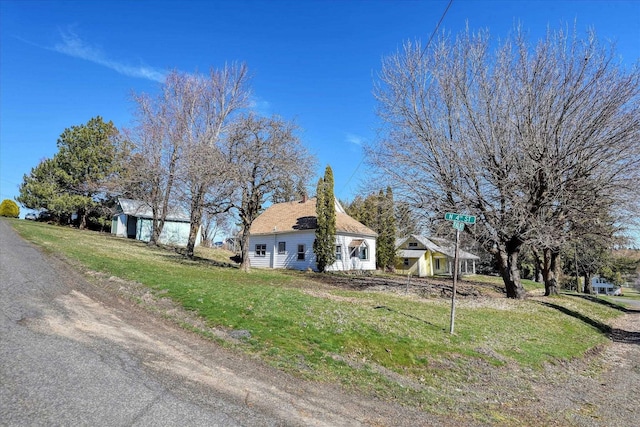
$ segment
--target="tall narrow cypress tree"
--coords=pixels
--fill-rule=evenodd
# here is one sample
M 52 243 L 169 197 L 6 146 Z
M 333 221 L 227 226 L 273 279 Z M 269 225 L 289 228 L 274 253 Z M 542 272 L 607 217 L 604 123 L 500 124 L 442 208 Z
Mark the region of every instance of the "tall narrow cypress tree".
M 395 240 L 396 230 L 394 206 L 393 195 L 391 187 L 387 187 L 386 194 L 380 190 L 379 199 L 379 219 L 377 231 L 378 235 L 376 246 L 378 267 L 384 270 L 393 268 L 395 257 Z
M 316 237 L 313 246 L 316 257 L 317 270 L 324 272 L 328 266 L 332 265 L 336 261 L 335 244 L 336 222 L 334 187 L 333 173 L 330 166 L 326 166 L 324 178 L 319 179 L 317 187 L 316 215 L 317 219 Z

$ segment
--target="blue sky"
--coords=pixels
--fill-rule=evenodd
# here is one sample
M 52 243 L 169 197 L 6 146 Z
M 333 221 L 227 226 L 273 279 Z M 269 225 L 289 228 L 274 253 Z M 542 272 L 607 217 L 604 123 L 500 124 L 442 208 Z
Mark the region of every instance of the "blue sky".
M 97 114 L 123 128 L 131 125 L 132 115 L 131 92 L 154 92 L 168 69 L 205 72 L 226 62 L 245 61 L 251 71 L 255 105 L 262 114 L 277 114 L 298 124 L 303 142 L 319 159 L 318 171 L 310 171 L 314 183 L 329 163 L 334 170 L 336 195 L 342 199 L 352 199 L 366 175 L 362 146 L 375 140 L 378 126 L 372 89 L 383 56 L 395 52 L 406 39 L 428 39 L 447 6 L 448 0 L 418 1 L 210 1 L 72 1 L 0 0 L 0 200 L 17 196 L 23 174 L 57 151 L 56 140 L 66 127 L 83 124 Z M 640 1 L 490 1 L 454 0 L 440 27 L 455 34 L 468 23 L 472 29 L 489 28 L 493 37 L 505 36 L 517 21 L 536 39 L 543 35 L 547 27 L 576 22 L 580 32 L 593 26 L 601 39 L 613 39 L 624 62 L 630 65 L 640 59 Z

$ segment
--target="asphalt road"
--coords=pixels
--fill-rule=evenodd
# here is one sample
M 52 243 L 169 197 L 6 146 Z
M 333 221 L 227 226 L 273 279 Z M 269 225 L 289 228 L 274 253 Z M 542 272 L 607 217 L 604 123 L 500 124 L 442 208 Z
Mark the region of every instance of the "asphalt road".
M 626 305 L 628 310 L 633 311 L 640 311 L 640 300 L 638 300 L 622 297 L 608 297 L 612 300 L 617 303 L 618 303 Z
M 19 238 L 6 221 L 0 220 L 0 366 L 0 425 L 14 426 L 23 425 L 133 425 L 137 426 L 188 425 L 228 426 L 249 425 L 281 425 L 282 420 L 275 416 L 255 411 L 232 396 L 228 399 L 218 393 L 211 393 L 196 382 L 149 367 L 150 361 L 141 349 L 133 349 L 123 340 L 105 339 L 103 333 L 107 326 L 93 330 L 80 327 L 90 316 L 80 317 L 74 310 L 85 303 L 90 308 L 89 300 L 76 290 L 77 278 L 61 277 L 58 269 L 33 246 Z M 107 310 L 100 314 L 112 323 L 115 332 L 122 328 Z M 72 320 L 80 325 L 74 328 L 63 327 Z

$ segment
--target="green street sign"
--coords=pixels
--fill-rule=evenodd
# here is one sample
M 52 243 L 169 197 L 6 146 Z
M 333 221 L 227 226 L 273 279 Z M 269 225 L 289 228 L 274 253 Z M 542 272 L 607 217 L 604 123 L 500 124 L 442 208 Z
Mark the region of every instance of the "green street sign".
M 458 221 L 469 224 L 475 224 L 476 222 L 476 216 L 468 215 L 453 213 L 446 213 L 445 215 L 445 219 L 447 220 L 454 221 Z
M 465 223 L 461 221 L 454 220 L 453 223 L 453 228 L 459 230 L 459 231 L 463 231 L 465 226 Z

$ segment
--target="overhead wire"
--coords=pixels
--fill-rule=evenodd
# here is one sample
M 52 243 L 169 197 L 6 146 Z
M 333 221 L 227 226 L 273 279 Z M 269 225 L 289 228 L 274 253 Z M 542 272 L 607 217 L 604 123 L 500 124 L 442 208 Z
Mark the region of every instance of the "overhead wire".
M 438 30 L 445 17 L 453 2 L 453 0 L 449 0 L 449 1 L 444 11 L 436 25 L 427 42 L 427 43 L 422 51 L 420 57 L 420 61 L 425 53 Z M 359 162 L 354 171 L 346 182 L 341 189 L 340 192 L 344 191 L 344 190 L 350 182 L 365 159 L 362 157 Z

